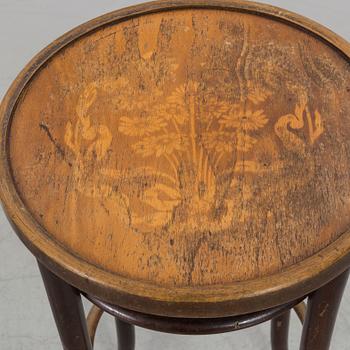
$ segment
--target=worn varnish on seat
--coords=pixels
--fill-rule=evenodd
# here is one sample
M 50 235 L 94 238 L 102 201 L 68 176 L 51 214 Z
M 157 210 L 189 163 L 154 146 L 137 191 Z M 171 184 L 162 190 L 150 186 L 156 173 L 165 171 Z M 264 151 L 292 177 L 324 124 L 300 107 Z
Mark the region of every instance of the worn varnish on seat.
M 2 107 L 3 127 L 6 131 L 2 153 L 7 182 L 2 184 L 3 200 L 25 242 L 75 285 L 90 293 L 102 293 L 106 300 L 141 311 L 173 316 L 221 316 L 242 312 L 250 312 L 298 297 L 325 282 L 344 259 L 348 259 L 350 211 L 350 145 L 350 72 L 347 45 L 332 33 L 294 15 L 275 13 L 270 7 L 220 1 L 217 6 L 206 6 L 195 0 L 191 6 L 172 5 L 165 0 L 137 16 L 108 15 L 67 35 L 55 43 L 37 59 L 41 64 L 30 79 L 25 74 L 5 99 Z M 17 198 L 17 204 L 11 206 L 9 199 Z

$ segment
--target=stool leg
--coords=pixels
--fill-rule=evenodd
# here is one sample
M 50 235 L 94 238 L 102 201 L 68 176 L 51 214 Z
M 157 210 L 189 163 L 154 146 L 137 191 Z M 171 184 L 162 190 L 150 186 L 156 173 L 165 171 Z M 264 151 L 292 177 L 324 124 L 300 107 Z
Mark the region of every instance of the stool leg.
M 342 297 L 349 275 L 349 271 L 346 272 L 311 294 L 308 299 L 307 309 L 305 321 L 303 328 L 300 350 L 329 350 L 332 335 L 339 307 Z
M 272 319 L 271 324 L 271 342 L 272 350 L 288 350 L 288 339 L 289 327 L 290 315 L 291 311 L 289 310 L 281 315 Z
M 135 348 L 135 327 L 132 325 L 120 320 L 117 318 L 115 318 L 118 342 L 118 350 L 134 350 Z
M 92 350 L 91 342 L 89 337 L 82 303 L 79 291 L 62 280 L 43 266 L 42 264 L 38 263 L 39 267 L 45 287 L 62 344 L 64 350 Z

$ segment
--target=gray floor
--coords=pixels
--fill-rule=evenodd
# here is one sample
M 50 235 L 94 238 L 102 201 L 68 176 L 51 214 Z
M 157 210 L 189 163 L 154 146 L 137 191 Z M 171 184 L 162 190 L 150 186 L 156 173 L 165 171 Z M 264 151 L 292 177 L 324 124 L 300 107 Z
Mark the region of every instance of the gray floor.
M 53 320 L 34 258 L 27 251 L 15 235 L 6 220 L 4 214 L 0 212 L 0 350 L 20 350 L 24 349 L 53 350 L 61 348 Z M 0 0 L 0 97 L 2 97 L 12 81 L 28 60 L 38 51 L 64 32 L 87 20 L 120 7 L 141 2 L 142 1 L 89 0 Z M 218 349 L 265 350 L 269 349 L 269 326 L 265 324 L 254 329 L 217 336 L 180 336 L 168 335 L 137 329 L 137 349 L 204 349 Z M 349 20 L 350 8 L 349 0 L 270 0 L 269 3 L 303 14 L 322 23 L 350 41 L 350 24 Z M 337 324 L 332 349 L 341 350 L 349 348 L 350 336 L 350 286 L 346 292 Z M 104 316 L 98 331 L 96 342 L 96 350 L 116 350 L 113 320 L 108 316 Z M 291 337 L 291 349 L 297 350 L 300 333 L 300 326 L 293 315 Z

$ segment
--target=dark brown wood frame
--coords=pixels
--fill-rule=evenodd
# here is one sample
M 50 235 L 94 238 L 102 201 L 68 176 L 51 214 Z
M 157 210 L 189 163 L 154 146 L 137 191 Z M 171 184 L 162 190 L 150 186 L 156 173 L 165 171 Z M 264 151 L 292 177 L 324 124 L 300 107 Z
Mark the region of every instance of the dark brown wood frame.
M 79 291 L 62 280 L 39 263 L 40 269 L 64 349 L 75 350 L 92 350 L 97 325 L 104 311 L 115 317 L 118 339 L 118 349 L 125 350 L 135 350 L 135 325 L 145 328 L 168 333 L 197 335 L 204 334 L 213 334 L 234 331 L 250 327 L 272 319 L 271 326 L 271 340 L 272 350 L 288 350 L 288 338 L 290 309 L 294 307 L 303 324 L 303 329 L 300 350 L 329 350 L 332 335 L 343 292 L 349 276 L 349 270 L 308 296 L 306 315 L 304 320 L 304 313 L 302 299 L 269 309 L 251 314 L 220 318 L 182 318 L 158 316 L 136 312 L 112 305 L 89 295 L 84 294 L 89 300 L 100 308 L 95 312 L 90 312 L 89 316 L 94 313 L 93 320 L 88 328 L 85 320 Z M 92 310 L 96 310 L 95 306 Z

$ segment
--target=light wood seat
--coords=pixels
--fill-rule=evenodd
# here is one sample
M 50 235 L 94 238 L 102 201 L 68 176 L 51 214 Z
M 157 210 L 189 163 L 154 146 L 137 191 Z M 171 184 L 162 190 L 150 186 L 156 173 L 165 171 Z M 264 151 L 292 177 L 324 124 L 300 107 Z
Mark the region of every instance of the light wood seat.
M 165 0 L 138 10 L 127 9 L 101 17 L 68 33 L 39 54 L 22 72 L 5 97 L 0 112 L 3 132 L 1 154 L 1 196 L 4 207 L 20 237 L 38 258 L 68 282 L 87 293 L 132 310 L 164 316 L 197 317 L 220 317 L 254 312 L 295 300 L 320 287 L 344 271 L 349 264 L 350 232 L 350 92 L 349 45 L 330 31 L 303 18 L 267 6 L 221 0 L 206 6 L 198 0 L 189 6 L 179 0 L 176 6 Z

